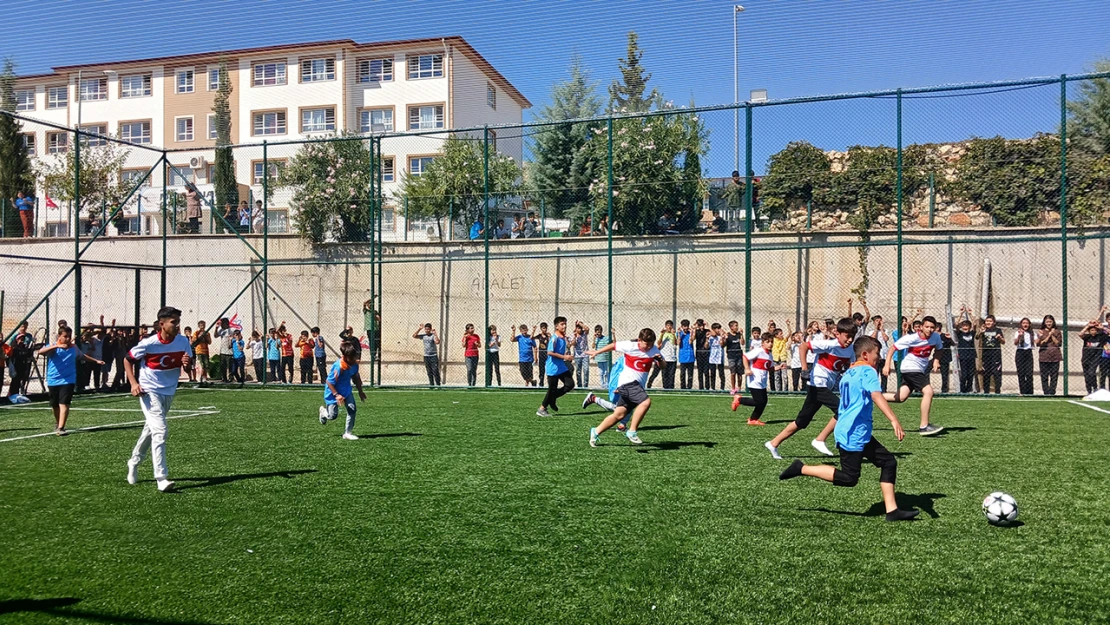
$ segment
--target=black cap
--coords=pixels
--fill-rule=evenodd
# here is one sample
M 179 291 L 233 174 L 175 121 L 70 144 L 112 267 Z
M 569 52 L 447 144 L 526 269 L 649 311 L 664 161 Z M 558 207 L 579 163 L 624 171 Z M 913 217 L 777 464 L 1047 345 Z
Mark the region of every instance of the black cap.
M 160 320 L 177 316 L 178 318 L 182 314 L 180 310 L 170 306 L 166 306 L 161 308 L 157 313 L 157 319 Z

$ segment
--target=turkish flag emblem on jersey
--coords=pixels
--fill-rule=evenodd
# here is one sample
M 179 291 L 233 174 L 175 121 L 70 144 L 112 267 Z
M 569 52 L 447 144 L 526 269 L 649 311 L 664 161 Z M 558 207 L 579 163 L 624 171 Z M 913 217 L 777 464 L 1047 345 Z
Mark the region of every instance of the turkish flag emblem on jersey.
M 846 372 L 850 365 L 850 359 L 838 357 L 830 353 L 821 353 L 817 361 L 819 365 L 831 371 L 841 373 Z
M 642 358 L 636 357 L 626 354 L 625 357 L 625 365 L 633 370 L 641 373 L 645 373 L 650 371 L 653 360 L 650 358 Z
M 184 352 L 172 352 L 160 354 L 146 354 L 145 364 L 148 368 L 154 370 L 169 370 L 181 368 Z
M 931 345 L 923 345 L 909 348 L 908 351 L 911 355 L 924 359 L 929 359 L 935 346 Z
M 768 371 L 772 368 L 772 361 L 763 358 L 759 358 L 751 363 L 753 369 L 758 369 Z

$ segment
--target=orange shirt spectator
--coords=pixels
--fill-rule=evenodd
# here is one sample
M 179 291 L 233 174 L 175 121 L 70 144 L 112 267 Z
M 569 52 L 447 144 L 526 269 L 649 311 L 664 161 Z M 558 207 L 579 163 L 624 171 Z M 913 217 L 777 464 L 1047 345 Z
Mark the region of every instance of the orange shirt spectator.
M 296 345 L 300 350 L 300 358 L 305 359 L 311 359 L 313 356 L 314 343 L 312 339 L 302 337 L 298 341 Z
M 293 350 L 293 342 L 291 334 L 285 334 L 280 337 L 280 349 L 282 357 L 292 357 L 294 353 Z

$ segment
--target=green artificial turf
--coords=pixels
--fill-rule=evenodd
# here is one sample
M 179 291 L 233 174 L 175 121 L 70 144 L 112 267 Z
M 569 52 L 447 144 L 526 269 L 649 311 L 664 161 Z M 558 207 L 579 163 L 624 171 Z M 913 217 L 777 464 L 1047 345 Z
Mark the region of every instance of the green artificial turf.
M 359 406 L 358 441 L 342 441 L 339 421 L 323 427 L 315 420 L 321 394 L 303 390 L 183 390 L 173 405 L 179 416 L 208 406 L 220 411 L 171 421 L 167 456 L 180 493 L 158 494 L 146 461 L 139 486 L 125 484 L 125 462 L 140 430 L 134 425 L 0 443 L 0 623 L 262 624 L 267 623 L 977 623 L 1092 623 L 1110 614 L 1109 488 L 1110 416 L 1059 400 L 1032 401 L 939 399 L 933 421 L 949 428 L 943 436 L 896 441 L 882 416 L 876 422 L 878 439 L 898 455 L 899 502 L 923 509 L 919 522 L 888 524 L 882 519 L 877 469 L 866 465 L 859 486 L 846 490 L 807 477 L 781 483 L 776 476 L 787 463 L 772 460 L 761 445 L 796 414 L 801 399 L 772 397 L 764 428 L 747 427 L 723 397 L 656 395 L 636 448 L 612 430 L 595 450 L 587 445 L 587 431 L 603 414 L 579 409 L 580 393 L 565 397 L 557 417 L 535 417 L 539 393 L 375 391 Z M 78 399 L 70 429 L 141 419 L 132 398 Z M 48 431 L 51 413 L 34 406 L 0 409 L 0 439 Z M 981 499 L 994 489 L 1013 493 L 1022 509 L 1018 528 L 991 527 L 980 512 Z M 808 444 L 827 414 L 780 449 L 786 457 L 823 462 Z M 908 430 L 917 428 L 917 403 L 894 407 Z

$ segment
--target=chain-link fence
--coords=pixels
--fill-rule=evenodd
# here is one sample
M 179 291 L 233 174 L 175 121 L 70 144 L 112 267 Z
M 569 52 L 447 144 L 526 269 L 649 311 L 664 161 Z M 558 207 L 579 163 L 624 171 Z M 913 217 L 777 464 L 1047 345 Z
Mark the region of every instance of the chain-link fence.
M 436 107 L 411 106 L 404 120 L 360 113 L 358 132 L 328 138 L 231 146 L 207 153 L 139 147 L 95 133 L 44 126 L 58 171 L 34 201 L 33 242 L 5 246 L 3 330 L 8 337 L 23 316 L 41 334 L 61 315 L 76 324 L 135 326 L 150 322 L 159 304 L 181 307 L 192 332 L 204 321 L 211 336 L 209 379 L 238 381 L 228 362 L 242 357 L 245 381 L 319 383 L 321 365 L 335 361 L 343 336 L 361 343 L 364 381 L 377 385 L 523 386 L 540 383 L 554 317 L 564 315 L 575 354 L 650 327 L 662 338 L 668 363 L 652 383 L 663 388 L 726 390 L 723 349 L 732 323 L 748 342 L 756 331 L 777 333 L 773 356 L 787 367 L 774 390 L 797 390 L 795 346 L 833 320 L 852 315 L 884 344 L 884 358 L 899 359 L 892 343 L 927 315 L 940 322 L 944 339 L 937 391 L 1077 395 L 1106 383 L 1110 368 L 1105 312 L 1110 163 L 1072 107 L 1098 75 L 690 108 L 658 103 L 649 114 L 618 111 L 608 118 L 446 130 Z M 601 387 L 606 366 L 583 358 L 574 363 L 582 386 Z M 1000 111 L 1020 111 L 1019 119 L 1001 123 Z M 44 123 L 19 117 L 32 130 Z M 114 184 L 102 175 L 114 166 Z

